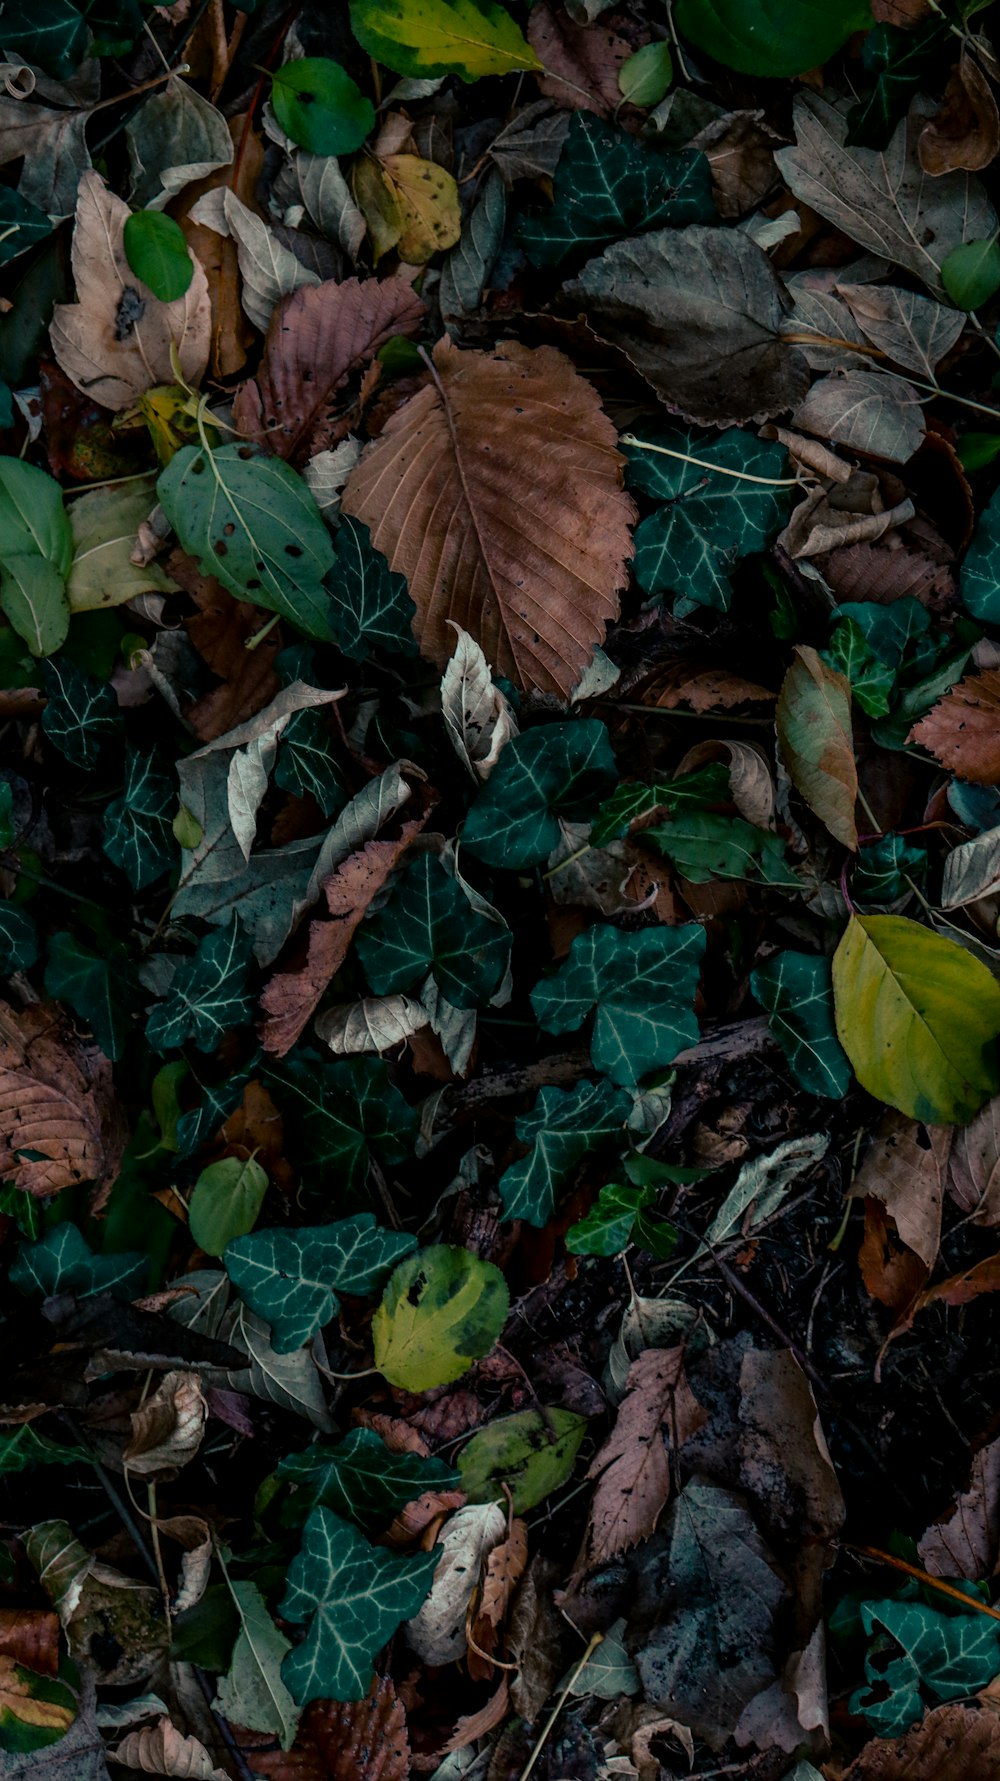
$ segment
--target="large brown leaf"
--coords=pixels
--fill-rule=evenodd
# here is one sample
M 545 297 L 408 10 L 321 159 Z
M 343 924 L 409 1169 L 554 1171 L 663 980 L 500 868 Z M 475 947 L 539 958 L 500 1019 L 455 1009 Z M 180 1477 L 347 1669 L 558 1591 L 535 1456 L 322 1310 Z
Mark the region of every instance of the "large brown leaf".
M 979 784 L 1000 783 L 1000 670 L 991 669 L 958 683 L 911 730 L 907 740 L 926 748 L 949 769 L 963 779 Z
M 273 1750 L 261 1751 L 248 1750 L 249 1738 L 243 1743 L 251 1770 L 269 1781 L 405 1781 L 410 1773 L 410 1752 L 405 1715 L 390 1677 L 377 1676 L 365 1701 L 341 1703 L 327 1700 L 314 1701 L 305 1712 L 294 1744 L 288 1753 Z
M 493 670 L 525 687 L 569 696 L 618 609 L 618 596 L 632 548 L 629 530 L 635 507 L 621 486 L 623 460 L 615 448 L 615 434 L 594 390 L 556 349 L 503 342 L 493 354 L 461 351 L 445 339 L 434 350 L 434 382 L 418 392 L 368 448 L 345 488 L 342 509 L 372 527 L 372 541 L 407 578 L 417 610 L 415 629 L 423 654 L 443 667 L 453 651 L 453 620 L 479 642 Z
M 670 1452 L 678 1449 L 706 1420 L 705 1413 L 688 1386 L 683 1369 L 684 1351 L 680 1348 L 644 1350 L 632 1364 L 627 1377 L 627 1391 L 611 1434 L 593 1461 L 588 1476 L 598 1480 L 591 1508 L 589 1530 L 589 1562 L 604 1562 L 651 1535 L 669 1496 L 671 1479 Z
M 297 463 L 334 444 L 346 429 L 337 425 L 332 411 L 334 396 L 353 372 L 364 366 L 391 337 L 415 332 L 424 317 L 424 304 L 408 284 L 401 279 L 348 279 L 340 283 L 330 280 L 316 286 L 304 286 L 281 299 L 271 317 L 263 358 L 257 377 L 241 386 L 234 403 L 234 418 L 242 434 L 263 438 L 277 455 Z
M 75 1183 L 92 1182 L 99 1188 L 109 1186 L 117 1174 L 125 1139 L 124 1121 L 114 1094 L 111 1065 L 96 1046 L 76 1039 L 59 1008 L 51 1004 L 32 1004 L 21 1011 L 0 1002 L 0 1180 L 36 1195 L 49 1195 Z
M 212 741 L 249 719 L 275 697 L 281 686 L 273 667 L 281 636 L 271 633 L 261 642 L 248 647 L 255 635 L 268 624 L 267 615 L 250 603 L 238 600 L 213 576 L 203 574 L 197 560 L 175 547 L 168 559 L 168 573 L 190 596 L 197 610 L 183 621 L 191 641 L 221 684 L 212 688 L 184 713 L 186 720 L 202 742 Z
M 895 1111 L 888 1111 L 884 1117 L 850 1189 L 850 1197 L 863 1199 L 870 1197 L 880 1200 L 893 1220 L 902 1243 L 920 1258 L 929 1271 L 936 1263 L 940 1240 L 944 1183 L 952 1140 L 952 1127 L 922 1125 Z

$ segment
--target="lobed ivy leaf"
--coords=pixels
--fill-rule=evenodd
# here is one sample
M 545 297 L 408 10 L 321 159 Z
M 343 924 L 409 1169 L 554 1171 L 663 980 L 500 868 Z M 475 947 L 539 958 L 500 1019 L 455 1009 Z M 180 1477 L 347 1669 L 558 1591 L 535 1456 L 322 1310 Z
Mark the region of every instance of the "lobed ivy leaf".
M 163 757 L 155 750 L 148 752 L 129 746 L 125 755 L 123 795 L 108 805 L 104 817 L 104 850 L 109 859 L 123 871 L 136 892 L 154 882 L 175 863 L 177 852 L 172 825 L 178 802 L 176 782 Z
M 927 874 L 928 856 L 926 848 L 911 843 L 902 835 L 890 832 L 883 835 L 876 841 L 860 847 L 851 883 L 851 892 L 855 902 L 889 906 L 911 890 L 910 879 L 922 883 Z
M 670 1064 L 682 1048 L 697 1042 L 699 1029 L 693 1006 L 706 939 L 704 928 L 692 923 L 673 928 L 658 926 L 627 934 L 607 923 L 596 923 L 574 939 L 568 956 L 553 976 L 542 980 L 533 990 L 530 999 L 541 1028 L 557 1035 L 578 1029 L 596 1007 L 591 1043 L 591 1062 L 616 1084 L 631 1085 L 654 1069 Z
M 53 224 L 47 213 L 23 197 L 19 192 L 3 186 L 0 190 L 0 264 L 4 264 L 24 252 L 52 232 Z
M 668 781 L 657 780 L 650 784 L 636 781 L 623 781 L 602 806 L 592 827 L 590 840 L 593 847 L 603 847 L 610 841 L 622 838 L 637 820 L 660 810 L 673 814 L 687 804 L 728 801 L 730 797 L 729 773 L 723 762 L 712 763 Z
M 347 789 L 332 753 L 329 731 L 319 711 L 307 709 L 298 711 L 290 718 L 281 735 L 274 779 L 280 788 L 300 797 L 311 796 L 328 819 L 340 811 L 348 801 Z
M 751 990 L 768 1015 L 768 1026 L 780 1044 L 796 1081 L 809 1092 L 841 1100 L 850 1086 L 852 1070 L 837 1036 L 834 1013 L 831 967 L 828 959 L 787 949 L 776 954 L 751 972 Z
M 404 870 L 386 904 L 359 928 L 356 939 L 357 954 L 376 995 L 391 995 L 411 989 L 431 974 L 440 992 L 452 1006 L 465 1010 L 486 1004 L 504 979 L 511 951 L 511 930 L 477 911 L 438 856 L 425 851 Z
M 54 999 L 65 1003 L 92 1032 L 102 1051 L 114 1062 L 124 1055 L 132 1030 L 131 1017 L 136 1005 L 138 987 L 126 949 L 120 945 L 113 946 L 105 957 L 80 944 L 69 932 L 61 931 L 50 936 L 45 977 L 46 992 Z
M 678 873 L 693 883 L 707 883 L 714 878 L 757 882 L 780 888 L 799 888 L 799 881 L 787 862 L 784 842 L 777 834 L 752 824 L 742 818 L 689 809 L 682 811 L 669 822 L 643 831 L 643 838 L 671 861 Z
M 402 1622 L 415 1616 L 429 1592 L 439 1556 L 435 1550 L 404 1556 L 371 1545 L 359 1532 L 327 1508 L 314 1508 L 304 1529 L 302 1546 L 289 1567 L 286 1591 L 279 1608 L 281 1618 L 294 1624 L 308 1623 L 305 1638 L 284 1658 L 281 1675 L 299 1705 L 315 1699 L 363 1700 L 372 1682 L 372 1660 Z
M 552 1086 L 541 1090 L 532 1109 L 517 1119 L 515 1129 L 518 1140 L 531 1146 L 527 1156 L 507 1168 L 499 1181 L 506 1219 L 520 1218 L 540 1228 L 545 1226 L 555 1210 L 557 1195 L 581 1160 L 598 1146 L 619 1134 L 631 1110 L 631 1096 L 604 1080 L 597 1083 L 583 1082 L 571 1091 Z
M 345 655 L 355 660 L 365 660 L 375 648 L 389 653 L 416 656 L 418 648 L 411 625 L 416 611 L 404 576 L 390 569 L 386 556 L 372 545 L 370 528 L 346 513 L 341 519 L 333 546 L 334 563 L 325 580 L 329 596 L 329 620 L 334 638 Z
M 939 55 L 946 27 L 939 18 L 934 17 L 910 30 L 881 21 L 868 31 L 861 45 L 861 63 L 865 74 L 875 80 L 865 97 L 848 111 L 846 145 L 883 149 L 888 146 L 897 125 L 905 116 L 912 98 L 925 83 Z
M 177 1153 L 183 1160 L 193 1156 L 203 1144 L 209 1140 L 240 1103 L 247 1085 L 252 1078 L 253 1070 L 249 1068 L 204 1089 L 202 1098 L 195 1107 L 180 1115 L 176 1123 Z
M 87 52 L 88 32 L 80 7 L 67 0 L 6 0 L 0 20 L 0 47 L 18 52 L 26 61 L 39 67 L 54 80 L 66 81 Z
M 39 957 L 39 945 L 36 925 L 32 915 L 13 902 L 6 899 L 0 899 L 0 973 L 5 974 L 29 969 Z
M 53 1226 L 35 1243 L 22 1242 L 10 1270 L 10 1283 L 26 1295 L 39 1293 L 47 1297 L 62 1293 L 73 1293 L 82 1298 L 107 1291 L 120 1298 L 129 1299 L 142 1289 L 149 1273 L 149 1257 L 144 1253 L 123 1252 L 104 1255 L 94 1254 L 76 1226 L 67 1220 Z
M 42 662 L 42 675 L 47 701 L 41 720 L 43 732 L 73 766 L 82 769 L 95 767 L 102 744 L 118 736 L 122 727 L 122 720 L 113 688 L 65 657 L 51 657 Z
M 861 1604 L 860 1613 L 865 1632 L 877 1642 L 866 1655 L 865 1668 L 869 1688 L 857 1691 L 850 1700 L 849 1711 L 861 1714 L 881 1737 L 899 1736 L 924 1713 L 923 1689 L 935 1700 L 950 1700 L 978 1693 L 1000 1670 L 1000 1628 L 995 1621 L 976 1612 L 944 1613 L 922 1601 L 885 1600 Z M 887 1661 L 884 1640 L 878 1636 L 888 1634 L 902 1653 Z
M 227 1245 L 223 1259 L 232 1284 L 252 1310 L 270 1325 L 275 1352 L 284 1355 L 302 1346 L 337 1314 L 341 1294 L 367 1295 L 401 1258 L 415 1249 L 416 1239 L 408 1234 L 387 1231 L 377 1226 L 373 1215 L 366 1213 L 321 1226 L 291 1230 L 267 1229 L 235 1239 Z
M 393 1451 L 370 1429 L 354 1428 L 337 1444 L 321 1441 L 299 1453 L 284 1456 L 275 1470 L 278 1478 L 297 1487 L 285 1519 L 300 1521 L 316 1506 L 323 1506 L 367 1530 L 385 1523 L 425 1492 L 453 1489 L 459 1485 L 459 1472 L 442 1460 L 407 1451 Z
M 467 850 L 490 865 L 518 869 L 544 861 L 560 841 L 560 817 L 568 822 L 587 821 L 618 778 L 606 726 L 596 718 L 541 726 L 511 738 L 469 812 L 462 838 Z
M 1000 489 L 997 489 L 981 514 L 960 571 L 959 588 L 963 603 L 973 617 L 987 624 L 1000 624 Z
M 286 1118 L 286 1130 L 290 1149 L 305 1183 L 323 1188 L 334 1173 L 340 1185 L 340 1194 L 353 1203 L 365 1204 L 370 1153 L 382 1164 L 394 1167 L 409 1156 L 418 1125 L 417 1115 L 391 1081 L 384 1061 L 371 1055 L 330 1059 L 300 1048 L 291 1057 L 267 1069 L 267 1079 Z
M 213 1051 L 227 1031 L 247 1024 L 252 1016 L 253 999 L 246 982 L 251 960 L 251 945 L 235 914 L 226 926 L 202 938 L 195 954 L 177 967 L 165 999 L 153 1008 L 146 1023 L 146 1036 L 153 1050 L 161 1054 L 191 1040 L 203 1053 Z
M 827 649 L 820 652 L 821 659 L 850 682 L 851 696 L 867 714 L 874 717 L 886 716 L 890 708 L 890 697 L 896 681 L 896 670 L 881 660 L 854 618 L 842 616 L 834 626 Z
M 602 1187 L 597 1201 L 583 1219 L 576 1222 L 567 1231 L 565 1242 L 570 1253 L 610 1256 L 619 1254 L 629 1246 L 639 1214 L 657 1201 L 657 1191 L 651 1186 L 630 1186 L 618 1183 L 609 1183 Z

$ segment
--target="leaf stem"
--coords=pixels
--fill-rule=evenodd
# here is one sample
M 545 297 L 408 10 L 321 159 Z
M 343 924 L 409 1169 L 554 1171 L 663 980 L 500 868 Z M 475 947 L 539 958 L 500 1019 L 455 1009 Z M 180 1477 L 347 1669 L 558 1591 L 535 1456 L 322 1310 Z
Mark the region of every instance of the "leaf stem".
M 929 1572 L 877 1547 L 849 1542 L 842 1542 L 845 1549 L 875 1560 L 884 1565 L 902 1572 L 929 1587 L 995 1620 L 1000 1621 L 1000 1611 L 961 1590 L 954 1585 L 933 1576 Z
M 622 433 L 620 437 L 620 443 L 669 457 L 726 476 L 766 486 L 781 487 L 801 487 L 800 478 L 774 478 L 746 472 L 716 464 L 679 451 L 639 439 L 631 433 Z

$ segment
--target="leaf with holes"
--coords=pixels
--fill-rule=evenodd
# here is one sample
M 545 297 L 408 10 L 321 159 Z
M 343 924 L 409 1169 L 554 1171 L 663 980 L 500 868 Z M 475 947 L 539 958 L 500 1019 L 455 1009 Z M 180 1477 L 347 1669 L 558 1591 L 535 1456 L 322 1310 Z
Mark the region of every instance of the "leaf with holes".
M 533 1108 L 515 1121 L 518 1141 L 531 1147 L 526 1157 L 507 1168 L 499 1182 L 506 1219 L 520 1218 L 538 1227 L 544 1227 L 555 1210 L 558 1192 L 568 1181 L 578 1164 L 591 1152 L 620 1134 L 631 1108 L 631 1096 L 606 1081 L 580 1083 L 573 1091 L 550 1087 L 541 1089 Z
M 692 923 L 673 929 L 657 927 L 627 934 L 605 923 L 597 923 L 576 937 L 567 958 L 553 976 L 542 980 L 531 993 L 532 1006 L 543 1030 L 559 1034 L 577 1030 L 596 1008 L 590 1053 L 594 1066 L 617 1084 L 632 1085 L 651 1070 L 669 1065 L 680 1050 L 697 1042 L 698 1025 L 693 1006 L 705 944 L 705 930 Z
M 441 994 L 456 1008 L 466 1009 L 484 1005 L 498 989 L 507 971 L 511 945 L 510 929 L 480 913 L 439 858 L 428 852 L 419 855 L 405 870 L 385 905 L 359 928 L 356 942 L 358 955 L 372 989 L 381 997 L 412 989 L 430 972 Z
M 509 1292 L 499 1268 L 461 1247 L 437 1244 L 411 1255 L 395 1269 L 371 1324 L 375 1364 L 391 1384 L 416 1393 L 459 1379 L 476 1360 L 486 1355 L 500 1336 L 509 1308 Z
M 851 1713 L 860 1713 L 882 1737 L 899 1736 L 924 1713 L 923 1689 L 928 1691 L 932 1699 L 943 1701 L 974 1694 L 986 1687 L 1000 1669 L 1000 1629 L 994 1620 L 975 1612 L 945 1613 L 925 1602 L 885 1600 L 861 1604 L 860 1613 L 865 1632 L 876 1641 L 865 1660 L 868 1688 L 856 1691 L 849 1703 Z M 902 1653 L 888 1661 L 879 1634 L 888 1634 Z
M 834 1014 L 831 968 L 828 958 L 784 949 L 753 970 L 750 981 L 753 994 L 767 1012 L 770 1029 L 779 1042 L 797 1083 L 811 1093 L 842 1099 L 851 1083 L 851 1067 L 837 1036 Z
M 377 1286 L 399 1259 L 415 1249 L 414 1237 L 378 1228 L 373 1215 L 363 1214 L 322 1226 L 292 1230 L 268 1229 L 233 1240 L 224 1253 L 225 1266 L 236 1290 L 253 1311 L 270 1325 L 275 1353 L 286 1354 L 300 1347 L 337 1314 L 340 1293 L 364 1296 Z
M 504 748 L 490 778 L 473 803 L 463 831 L 463 846 L 488 864 L 516 869 L 544 861 L 559 843 L 562 822 L 586 822 L 617 780 L 617 771 L 606 728 L 598 719 L 587 720 L 542 726 L 512 738 Z

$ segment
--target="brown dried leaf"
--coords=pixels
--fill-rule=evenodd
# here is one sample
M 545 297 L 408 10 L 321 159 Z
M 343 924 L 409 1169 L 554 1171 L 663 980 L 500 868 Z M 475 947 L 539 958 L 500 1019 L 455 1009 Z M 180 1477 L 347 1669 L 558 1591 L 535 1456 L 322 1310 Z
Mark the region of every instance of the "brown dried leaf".
M 294 1745 L 290 1751 L 247 1752 L 251 1771 L 272 1781 L 408 1781 L 411 1761 L 404 1709 L 390 1677 L 376 1676 L 365 1701 L 342 1703 L 324 1700 L 313 1702 L 304 1713 Z
M 1000 670 L 993 669 L 958 683 L 912 728 L 907 739 L 929 750 L 947 768 L 965 780 L 978 784 L 993 784 L 1000 781 Z
M 416 333 L 424 316 L 424 303 L 403 279 L 348 279 L 339 284 L 331 280 L 316 286 L 305 286 L 281 299 L 272 314 L 260 370 L 237 393 L 233 409 L 236 425 L 244 435 L 264 438 L 271 451 L 296 464 L 337 443 L 346 434 L 347 422 L 338 422 L 333 411 L 335 394 L 392 336 Z
M 865 1287 L 872 1297 L 895 1312 L 902 1312 L 913 1303 L 927 1277 L 927 1268 L 915 1253 L 901 1244 L 895 1234 L 895 1227 L 880 1200 L 868 1199 L 864 1207 L 864 1233 L 858 1256 L 859 1267 Z
M 829 552 L 822 566 L 824 578 L 840 602 L 871 600 L 885 604 L 910 595 L 929 607 L 937 609 L 943 602 L 949 603 L 954 592 L 953 578 L 949 569 L 921 553 L 908 549 L 898 539 L 879 544 L 868 542 L 841 545 Z
M 192 1372 L 174 1371 L 165 1375 L 157 1389 L 131 1416 L 132 1437 L 122 1456 L 127 1468 L 141 1476 L 150 1476 L 168 1472 L 172 1475 L 192 1459 L 201 1445 L 207 1417 L 207 1407 L 198 1375 Z
M 1000 1251 L 963 1271 L 950 1276 L 919 1294 L 899 1328 L 909 1328 L 917 1314 L 931 1304 L 942 1302 L 954 1307 L 962 1306 L 985 1294 L 1000 1290 Z
M 957 1130 L 949 1163 L 948 1190 L 964 1213 L 971 1214 L 973 1223 L 991 1227 L 1000 1224 L 1000 1097 L 993 1097 L 968 1125 Z
M 940 1243 L 943 1194 L 953 1132 L 951 1127 L 922 1125 L 893 1110 L 885 1115 L 851 1187 L 850 1198 L 878 1198 L 893 1219 L 901 1241 L 919 1257 L 929 1271 L 935 1265 Z
M 846 1773 L 843 1781 L 1000 1781 L 1000 1720 L 991 1712 L 951 1701 L 928 1712 L 917 1725 L 897 1739 L 872 1738 Z
M 778 179 L 773 156 L 782 139 L 765 123 L 763 110 L 745 110 L 725 114 L 712 120 L 686 145 L 705 154 L 711 168 L 713 191 L 720 216 L 729 219 L 741 217 L 761 204 Z
M 545 70 L 538 83 L 540 91 L 559 106 L 570 111 L 587 110 L 608 118 L 618 113 L 623 101 L 617 78 L 620 69 L 636 47 L 614 28 L 617 19 L 594 25 L 577 24 L 554 0 L 537 0 L 529 15 L 527 31 L 529 41 Z
M 216 578 L 203 574 L 196 560 L 175 547 L 167 562 L 168 573 L 189 595 L 199 610 L 184 621 L 190 641 L 222 684 L 206 694 L 184 713 L 198 739 L 209 743 L 252 717 L 275 697 L 281 685 L 272 665 L 281 642 L 273 632 L 260 644 L 248 650 L 247 643 L 269 622 L 268 615 L 249 603 L 237 600 Z
M 110 1754 L 113 1761 L 125 1767 L 154 1775 L 179 1778 L 183 1781 L 229 1781 L 225 1771 L 215 1766 L 207 1749 L 195 1736 L 183 1736 L 165 1715 L 157 1724 L 130 1732 Z
M 918 152 L 921 165 L 927 174 L 938 176 L 960 169 L 977 171 L 989 166 L 1000 149 L 1000 115 L 990 84 L 974 56 L 963 46 L 959 61 L 953 69 L 947 85 L 941 110 L 924 125 L 918 140 Z
M 508 1708 L 510 1687 L 506 1674 L 492 1696 L 475 1712 L 461 1717 L 457 1722 L 455 1729 L 442 1748 L 441 1754 L 446 1755 L 463 1748 L 485 1736 L 506 1718 Z
M 447 1490 L 429 1490 L 403 1507 L 394 1517 L 382 1539 L 382 1543 L 394 1549 L 404 1549 L 418 1545 L 426 1551 L 433 1546 L 445 1517 L 456 1509 L 464 1506 L 467 1500 L 464 1491 L 451 1489 Z
M 687 656 L 676 656 L 661 662 L 628 694 L 635 702 L 660 709 L 672 709 L 683 706 L 697 712 L 732 708 L 748 702 L 774 701 L 776 693 L 722 667 L 701 663 Z
M 233 377 L 243 366 L 255 331 L 244 314 L 240 299 L 241 284 L 238 259 L 238 243 L 234 236 L 224 236 L 205 225 L 191 222 L 189 213 L 207 192 L 228 186 L 245 205 L 256 208 L 254 195 L 263 170 L 264 147 L 256 131 L 245 131 L 246 113 L 227 120 L 239 159 L 185 188 L 174 211 L 190 246 L 206 272 L 211 308 L 210 368 L 214 377 Z
M 20 1011 L 0 1001 L 0 1179 L 31 1194 L 49 1195 L 76 1183 L 91 1182 L 108 1191 L 117 1175 L 126 1136 L 122 1115 L 114 1094 L 111 1065 L 95 1045 L 75 1038 L 60 1008 L 53 1004 L 32 1004 Z
M 598 1480 L 591 1506 L 588 1533 L 589 1562 L 604 1562 L 651 1534 L 668 1499 L 671 1481 L 670 1450 L 676 1451 L 706 1421 L 706 1415 L 684 1378 L 684 1348 L 645 1349 L 631 1365 L 626 1382 L 627 1393 L 620 1406 L 615 1426 L 591 1465 L 587 1477 Z
M 927 1529 L 918 1546 L 920 1562 L 932 1575 L 946 1578 L 977 1579 L 989 1576 L 996 1571 L 1000 1546 L 1000 1440 L 996 1440 L 976 1454 L 973 1459 L 969 1489 L 957 1497 L 946 1515 Z
M 444 668 L 455 641 L 448 620 L 456 620 L 481 646 L 493 670 L 522 686 L 569 696 L 614 616 L 632 547 L 629 532 L 635 506 L 621 486 L 623 460 L 615 448 L 615 433 L 591 387 L 554 348 L 502 343 L 493 354 L 461 351 L 445 339 L 434 350 L 435 380 L 416 394 L 368 447 L 344 489 L 342 509 L 372 527 L 372 542 L 409 581 L 422 653 Z
M 490 1679 L 495 1667 L 483 1654 L 492 1652 L 498 1644 L 501 1628 L 509 1607 L 514 1587 L 524 1571 L 528 1558 L 528 1534 L 526 1523 L 516 1518 L 512 1521 L 507 1539 L 498 1544 L 489 1555 L 478 1608 L 470 1628 L 468 1659 L 469 1673 L 477 1680 Z
M 514 1706 L 524 1719 L 535 1720 L 554 1686 L 561 1662 L 562 1650 L 561 1636 L 562 1624 L 553 1604 L 553 1587 L 561 1575 L 559 1566 L 537 1553 L 532 1559 L 513 1604 L 508 1637 L 508 1653 L 520 1665 L 511 1685 Z
M 60 1629 L 58 1615 L 53 1611 L 34 1608 L 22 1609 L 2 1608 L 0 1612 L 0 1656 L 39 1674 L 54 1677 L 58 1674 Z

